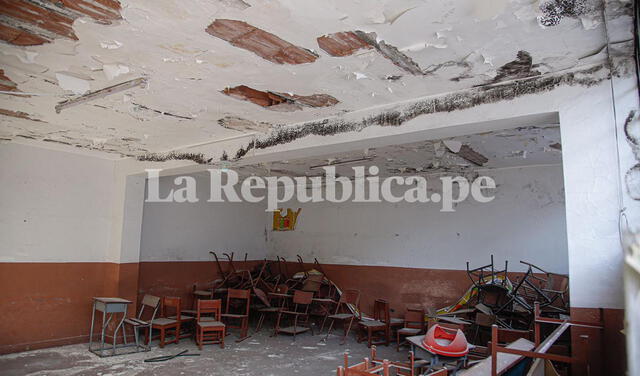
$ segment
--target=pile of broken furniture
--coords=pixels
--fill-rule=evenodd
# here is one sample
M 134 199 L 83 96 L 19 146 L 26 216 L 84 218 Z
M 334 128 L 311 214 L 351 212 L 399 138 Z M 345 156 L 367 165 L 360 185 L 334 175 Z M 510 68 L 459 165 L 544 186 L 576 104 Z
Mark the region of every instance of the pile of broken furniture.
M 237 267 L 233 253 L 224 253 L 226 269 L 216 253 L 212 252 L 219 278 L 204 286 L 193 285 L 191 307 L 182 306 L 180 298 L 145 296 L 142 300 L 142 308 L 137 318 L 125 320 L 126 324 L 134 327 L 138 344 L 138 329 L 144 329 L 145 341 L 141 346 L 148 348 L 153 330 L 157 329 L 161 347 L 193 335 L 199 347 L 208 343 L 218 343 L 222 348 L 229 328 L 239 328 L 238 342 L 249 338 L 249 317 L 257 319 L 256 331 L 263 330 L 266 321 L 273 322 L 273 336 L 285 334 L 295 337 L 306 332 L 326 332 L 322 340 L 327 341 L 333 329 L 342 327 L 340 343 L 344 343 L 353 329 L 359 342 L 365 341 L 372 350 L 372 357 L 349 367 L 347 355 L 344 363 L 337 371 L 338 375 L 451 375 L 497 375 L 520 368 L 552 369 L 559 374 L 568 374 L 568 366 L 576 360 L 570 356 L 570 341 L 565 330 L 572 326 L 585 326 L 597 329 L 598 325 L 568 321 L 568 276 L 548 272 L 533 264 L 520 261 L 527 268 L 525 273 L 508 273 L 507 262 L 502 270 L 495 269 L 492 255 L 490 264 L 467 270 L 470 281 L 469 290 L 452 305 L 441 309 L 424 310 L 420 305 L 406 309 L 403 317 L 391 317 L 391 306 L 385 299 L 375 299 L 369 316 L 360 310 L 360 291 L 351 289 L 342 290 L 327 276 L 317 259 L 308 265 L 298 256 L 298 271 L 289 274 L 287 261 L 280 257 L 273 261 L 247 262 L 246 256 L 241 268 Z M 403 344 L 412 347 L 406 362 L 391 362 L 375 358 L 375 345 L 389 345 L 394 339 L 398 352 Z M 172 333 L 172 340 L 166 341 L 167 333 Z M 145 306 L 151 316 L 144 317 Z

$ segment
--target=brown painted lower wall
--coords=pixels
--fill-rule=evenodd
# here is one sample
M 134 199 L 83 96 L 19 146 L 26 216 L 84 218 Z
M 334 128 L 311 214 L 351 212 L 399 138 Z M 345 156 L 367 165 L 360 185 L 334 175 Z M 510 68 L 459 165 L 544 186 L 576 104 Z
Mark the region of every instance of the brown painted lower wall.
M 90 263 L 0 263 L 0 311 L 2 315 L 0 322 L 0 353 L 7 353 L 87 341 L 90 326 L 92 297 L 101 296 L 118 296 L 135 301 L 138 278 L 138 264 Z
M 591 322 L 595 323 L 603 322 L 604 330 L 572 327 L 571 332 L 573 354 L 580 359 L 585 359 L 584 363 L 576 365 L 573 369 L 573 376 L 584 375 L 624 375 L 626 371 L 626 350 L 625 337 L 622 331 L 624 327 L 624 309 L 575 308 L 571 308 L 571 319 L 575 321 Z
M 144 294 L 182 297 L 185 305 L 190 305 L 192 301 L 191 293 L 194 283 L 202 287 L 219 276 L 214 262 L 142 262 L 138 264 L 88 263 L 0 263 L 0 310 L 4 318 L 0 322 L 0 354 L 87 341 L 91 315 L 91 298 L 95 296 L 118 296 L 135 301 Z M 374 299 L 383 298 L 389 301 L 395 316 L 401 316 L 407 306 L 422 305 L 425 309 L 443 307 L 453 303 L 469 288 L 470 282 L 464 270 L 446 270 L 377 266 L 335 265 L 322 265 L 325 274 L 340 287 L 361 290 L 361 306 L 364 312 L 370 312 Z M 575 354 L 589 360 L 589 370 L 581 369 L 579 374 L 601 375 L 605 365 L 612 371 L 609 375 L 623 374 L 625 368 L 623 327 L 624 310 L 605 308 L 602 312 L 606 328 L 601 334 L 592 330 L 572 329 Z M 600 310 L 592 308 L 571 308 L 572 320 L 595 322 L 600 319 Z M 299 265 L 288 262 L 287 269 L 292 274 L 301 270 Z M 237 262 L 236 267 L 245 269 L 254 266 L 256 261 L 245 264 Z M 229 264 L 223 263 L 223 269 L 227 270 Z M 136 311 L 133 304 L 129 313 Z M 591 352 L 586 351 L 587 342 Z

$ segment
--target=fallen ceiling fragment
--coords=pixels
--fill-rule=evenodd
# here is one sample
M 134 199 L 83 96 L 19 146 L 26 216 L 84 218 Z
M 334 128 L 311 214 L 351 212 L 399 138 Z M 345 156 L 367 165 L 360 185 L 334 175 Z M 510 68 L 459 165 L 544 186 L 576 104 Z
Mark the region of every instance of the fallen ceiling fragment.
M 78 39 L 72 27 L 74 20 L 80 17 L 89 17 L 103 24 L 108 24 L 112 21 L 120 18 L 121 4 L 116 0 L 70 0 L 48 1 L 24 0 L 0 0 L 0 7 L 2 11 L 0 18 L 0 39 L 15 45 L 24 46 L 44 44 L 58 38 Z
M 305 96 L 294 94 L 266 91 L 262 91 L 251 88 L 245 85 L 242 85 L 231 88 L 225 88 L 222 92 L 227 95 L 254 103 L 266 108 L 288 104 L 297 105 L 302 105 L 310 107 L 325 107 L 334 105 L 340 102 L 335 98 L 326 94 L 316 94 Z M 299 106 L 296 108 L 289 108 L 293 110 L 302 108 Z
M 234 46 L 248 50 L 269 61 L 279 64 L 301 64 L 314 62 L 319 56 L 304 48 L 296 46 L 282 39 L 275 35 L 241 21 L 226 19 L 217 19 L 206 28 L 206 32 L 211 35 L 227 41 Z

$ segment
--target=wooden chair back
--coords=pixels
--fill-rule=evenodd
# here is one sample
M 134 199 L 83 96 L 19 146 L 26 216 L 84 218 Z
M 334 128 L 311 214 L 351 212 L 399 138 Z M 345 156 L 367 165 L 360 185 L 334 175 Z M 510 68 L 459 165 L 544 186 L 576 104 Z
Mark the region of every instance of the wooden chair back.
M 212 315 L 215 321 L 221 321 L 221 299 L 210 300 L 206 300 L 202 299 L 197 301 L 197 316 L 196 318 L 199 323 L 203 317 L 212 317 L 207 315 Z
M 425 321 L 425 309 L 418 309 L 408 308 L 405 314 L 404 321 L 404 327 L 409 328 L 419 329 L 424 332 L 426 326 Z
M 374 320 L 377 320 L 386 323 L 388 326 L 390 323 L 390 309 L 389 304 L 386 300 L 380 299 L 376 299 L 374 302 L 373 312 L 373 316 Z
M 250 306 L 251 290 L 237 289 L 227 289 L 227 297 L 225 311 L 227 313 L 231 313 L 230 310 L 231 306 L 234 302 L 233 301 L 239 302 L 242 307 L 238 314 L 247 315 L 248 317 Z
M 149 308 L 152 312 L 150 320 L 154 319 L 159 307 L 161 299 L 158 297 L 151 295 L 145 294 L 142 300 L 141 304 L 140 309 L 137 316 L 138 319 L 142 320 L 145 310 L 145 308 Z
M 312 302 L 314 293 L 300 290 L 295 290 L 293 297 L 292 302 L 294 306 L 293 309 L 294 312 L 300 312 L 307 313 L 310 305 Z
M 176 321 L 180 321 L 181 309 L 181 298 L 177 297 L 164 297 L 162 300 L 161 317 L 168 317 L 172 315 L 176 315 Z

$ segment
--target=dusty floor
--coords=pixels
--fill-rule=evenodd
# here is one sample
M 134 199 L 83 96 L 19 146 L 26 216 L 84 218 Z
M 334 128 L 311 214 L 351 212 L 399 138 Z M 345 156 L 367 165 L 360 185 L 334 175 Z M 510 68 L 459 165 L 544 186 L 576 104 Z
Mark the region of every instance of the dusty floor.
M 360 361 L 370 353 L 365 343 L 357 344 L 353 335 L 344 346 L 339 344 L 339 337 L 332 335 L 326 343 L 322 342 L 323 335 L 312 336 L 308 333 L 297 336 L 295 344 L 290 336 L 283 335 L 271 338 L 269 331 L 264 330 L 239 343 L 235 343 L 237 335 L 234 331 L 226 340 L 225 349 L 220 349 L 219 345 L 207 345 L 200 352 L 192 339 L 183 339 L 179 345 L 172 344 L 160 349 L 154 341 L 152 351 L 106 358 L 100 358 L 89 352 L 86 343 L 0 356 L 0 376 L 27 375 L 85 375 L 108 376 L 137 375 L 274 375 L 280 376 L 297 375 L 335 375 L 336 366 L 341 365 L 344 351 L 348 351 L 352 362 Z M 395 343 L 388 347 L 378 346 L 379 357 L 394 360 L 400 360 L 407 357 L 408 348 L 401 348 L 400 352 L 395 352 Z M 181 357 L 159 363 L 144 363 L 144 359 L 165 355 L 171 355 L 186 349 L 191 353 L 201 353 L 196 357 Z

